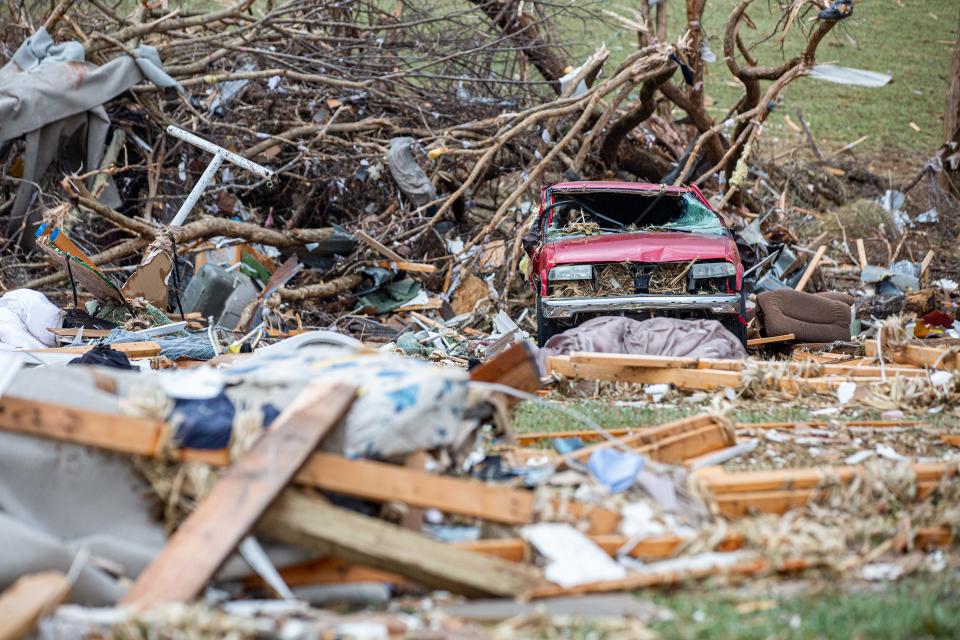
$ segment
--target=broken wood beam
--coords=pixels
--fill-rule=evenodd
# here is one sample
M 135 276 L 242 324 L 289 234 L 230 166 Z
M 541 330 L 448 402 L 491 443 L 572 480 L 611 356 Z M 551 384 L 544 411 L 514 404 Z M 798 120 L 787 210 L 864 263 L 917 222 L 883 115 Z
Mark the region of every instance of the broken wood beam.
M 711 390 L 723 387 L 736 387 L 740 381 L 740 371 L 702 369 L 637 367 L 631 366 L 599 364 L 580 364 L 564 356 L 552 356 L 547 358 L 547 372 L 561 375 L 568 378 L 651 384 L 672 384 L 683 389 Z
M 824 487 L 832 482 L 848 483 L 864 472 L 863 466 L 843 466 L 760 471 L 728 472 L 719 467 L 710 467 L 697 472 L 695 477 L 707 494 L 713 497 L 721 514 L 729 518 L 741 517 L 751 512 L 780 513 L 802 506 L 823 494 Z M 914 463 L 912 467 L 916 476 L 918 498 L 923 499 L 935 490 L 942 477 L 957 475 L 957 463 Z
M 635 431 L 616 440 L 608 440 L 573 451 L 565 457 L 585 463 L 597 449 L 612 447 L 627 448 L 661 462 L 670 463 L 677 463 L 735 444 L 735 435 L 708 414 L 700 414 L 656 426 Z
M 314 384 L 305 388 L 275 421 L 271 427 L 230 469 L 173 535 L 164 548 L 141 573 L 120 604 L 143 610 L 163 603 L 186 602 L 195 599 L 271 503 L 290 481 L 322 439 L 345 415 L 355 398 L 356 389 L 343 385 Z
M 134 342 L 115 343 L 108 345 L 111 349 L 124 353 L 130 359 L 138 358 L 151 357 L 160 355 L 161 349 L 160 345 L 156 342 L 152 341 L 140 341 Z M 24 351 L 35 353 L 51 353 L 72 354 L 81 355 L 93 349 L 95 345 L 83 345 L 79 346 L 72 346 L 56 347 L 37 349 L 30 349 Z
M 160 453 L 164 422 L 133 416 L 108 413 L 11 396 L 2 396 L 0 400 L 0 430 L 15 433 L 96 447 L 117 452 L 152 457 Z M 221 466 L 229 464 L 229 451 L 223 450 L 178 449 L 177 455 L 181 461 L 194 461 Z
M 512 387 L 520 391 L 531 393 L 541 388 L 542 384 L 536 358 L 529 343 L 524 341 L 515 343 L 502 352 L 473 369 L 469 375 L 471 381 L 495 383 Z
M 42 617 L 50 613 L 65 600 L 71 589 L 71 585 L 66 576 L 59 571 L 46 571 L 38 573 L 23 575 L 0 595 L 0 640 L 18 640 L 28 635 Z
M 795 334 L 791 333 L 782 335 L 749 339 L 747 341 L 747 347 L 755 347 L 775 343 L 786 342 L 795 340 Z
M 443 476 L 402 466 L 368 460 L 350 459 L 334 454 L 319 452 L 313 455 L 296 476 L 296 483 L 336 493 L 378 502 L 401 502 L 413 507 L 434 508 L 446 513 L 475 517 L 492 522 L 514 525 L 529 524 L 537 521 L 537 511 L 533 492 L 470 479 Z M 619 521 L 619 513 L 600 507 L 571 501 L 562 506 L 573 520 L 589 520 L 589 530 L 597 533 L 614 531 Z
M 399 575 L 358 564 L 353 564 L 337 558 L 327 556 L 285 567 L 279 570 L 281 577 L 288 586 L 293 587 L 315 584 L 362 582 L 384 582 L 394 584 L 411 584 L 408 580 Z M 629 543 L 633 543 L 625 553 L 631 557 L 644 561 L 662 560 L 675 556 L 691 539 L 675 535 L 658 536 L 633 540 L 627 536 L 619 534 L 589 535 L 590 540 L 613 558 Z M 529 543 L 521 538 L 492 538 L 452 543 L 455 548 L 515 563 L 528 563 L 534 554 Z M 741 533 L 729 533 L 714 546 L 714 551 L 727 552 L 741 549 L 745 540 Z M 265 583 L 260 577 L 251 577 L 244 581 L 247 585 L 263 587 Z
M 891 360 L 895 363 L 913 365 L 919 367 L 935 368 L 943 370 L 958 370 L 958 354 L 950 350 L 911 344 L 884 349 L 883 356 Z M 864 344 L 866 355 L 870 357 L 878 357 L 876 340 L 867 340 Z
M 543 585 L 543 578 L 537 569 L 468 551 L 440 542 L 390 523 L 331 505 L 322 499 L 289 490 L 284 492 L 265 516 L 260 526 L 261 532 L 277 540 L 397 574 L 431 588 L 442 589 L 468 596 L 490 596 L 513 597 Z
M 396 268 L 398 270 L 414 273 L 419 273 L 430 274 L 435 273 L 438 269 L 435 265 L 420 263 L 409 262 L 401 260 L 400 261 L 388 260 L 376 261 L 381 268 L 390 269 Z
M 795 290 L 800 291 L 804 291 L 809 281 L 820 262 L 827 248 L 826 245 L 819 246 L 814 255 L 796 286 Z

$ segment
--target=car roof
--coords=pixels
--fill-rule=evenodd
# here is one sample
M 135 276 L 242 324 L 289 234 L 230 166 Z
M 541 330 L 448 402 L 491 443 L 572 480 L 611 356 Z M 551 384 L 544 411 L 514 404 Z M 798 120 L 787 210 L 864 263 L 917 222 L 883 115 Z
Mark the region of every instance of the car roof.
M 659 192 L 664 189 L 669 193 L 687 193 L 693 191 L 692 187 L 647 183 L 620 181 L 575 181 L 552 184 L 547 187 L 550 191 L 582 191 L 605 190 Z

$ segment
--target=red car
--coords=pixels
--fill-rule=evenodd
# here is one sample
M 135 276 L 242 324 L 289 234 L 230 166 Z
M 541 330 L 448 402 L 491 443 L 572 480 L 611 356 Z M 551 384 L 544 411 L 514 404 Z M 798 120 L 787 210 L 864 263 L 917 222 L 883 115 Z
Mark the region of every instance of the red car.
M 542 345 L 553 335 L 588 318 L 603 315 L 625 315 L 642 319 L 658 315 L 686 318 L 716 318 L 745 343 L 743 268 L 735 240 L 698 188 L 637 183 L 596 181 L 559 183 L 542 188 L 539 216 L 522 240 L 532 268 L 529 277 L 537 298 L 538 341 Z

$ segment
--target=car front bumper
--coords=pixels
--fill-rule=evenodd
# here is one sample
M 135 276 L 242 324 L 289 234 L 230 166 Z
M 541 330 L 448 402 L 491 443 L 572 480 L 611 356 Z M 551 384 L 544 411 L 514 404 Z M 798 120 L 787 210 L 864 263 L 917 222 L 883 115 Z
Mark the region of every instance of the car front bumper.
M 720 315 L 740 313 L 740 296 L 736 294 L 704 295 L 669 295 L 641 294 L 626 296 L 600 297 L 550 297 L 542 299 L 543 315 L 548 318 L 568 318 L 580 313 L 593 313 L 656 310 L 672 310 L 676 311 L 701 310 Z

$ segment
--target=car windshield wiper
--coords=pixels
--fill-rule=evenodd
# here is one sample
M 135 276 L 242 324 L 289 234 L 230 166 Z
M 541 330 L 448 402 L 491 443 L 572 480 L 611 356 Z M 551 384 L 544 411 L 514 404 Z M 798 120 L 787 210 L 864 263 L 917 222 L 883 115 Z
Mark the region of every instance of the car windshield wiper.
M 626 227 L 626 225 L 617 220 L 600 213 L 584 203 L 571 199 L 555 202 L 544 208 L 543 213 L 544 213 L 557 206 L 564 204 L 575 204 L 585 209 L 590 213 L 600 219 L 618 226 L 617 230 L 621 230 Z

